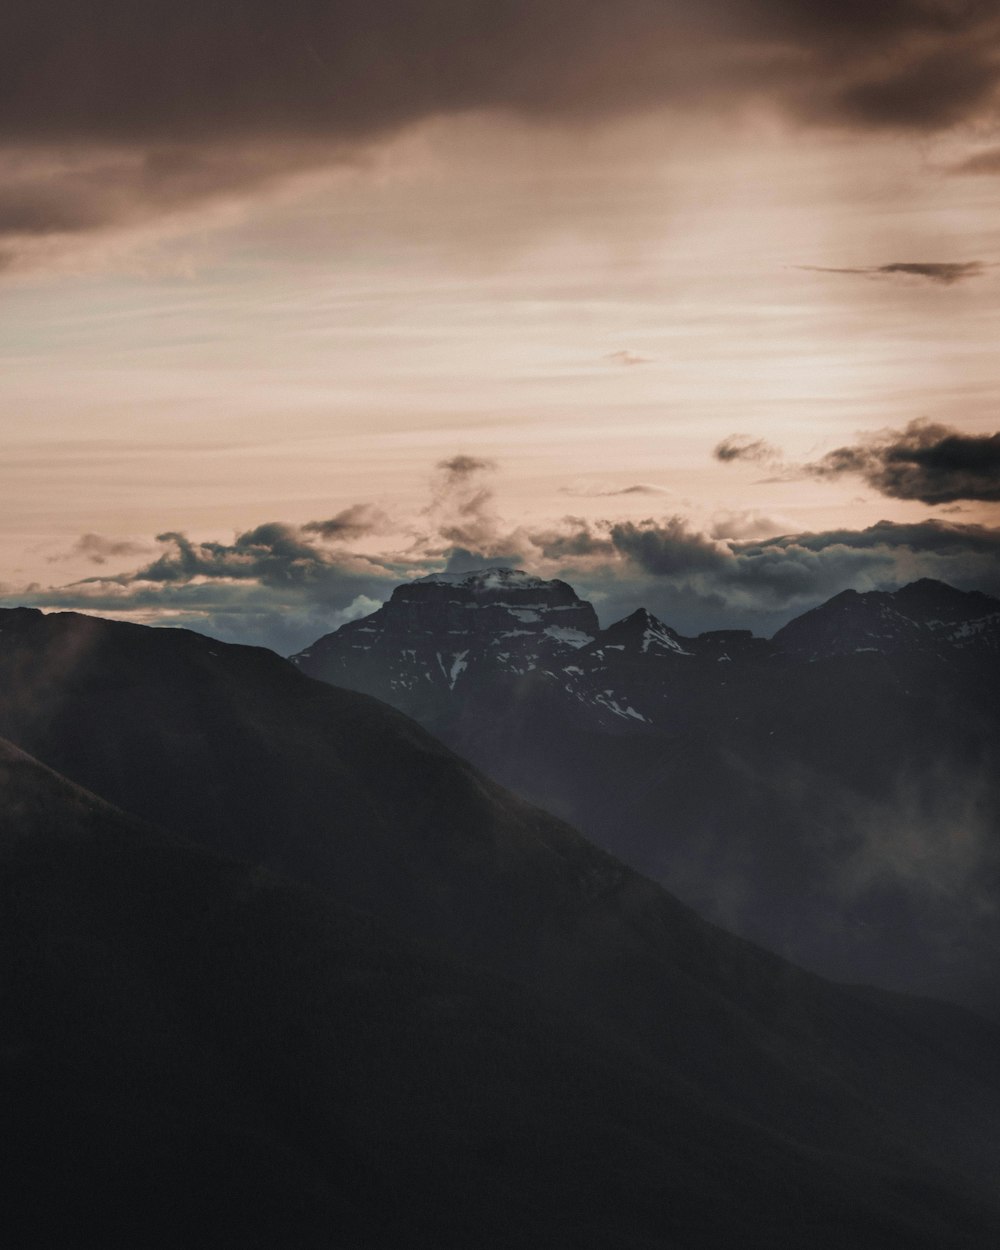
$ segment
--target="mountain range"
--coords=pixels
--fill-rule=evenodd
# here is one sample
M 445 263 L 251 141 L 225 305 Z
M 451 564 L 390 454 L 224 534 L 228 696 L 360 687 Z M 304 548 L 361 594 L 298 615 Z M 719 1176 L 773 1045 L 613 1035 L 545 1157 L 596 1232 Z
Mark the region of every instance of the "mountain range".
M 705 916 L 826 976 L 947 997 L 1000 1017 L 1000 661 L 1000 600 L 926 579 L 892 592 L 843 592 L 763 640 L 743 630 L 718 630 L 687 638 L 642 608 L 602 630 L 594 610 L 567 585 L 499 567 L 467 574 L 439 574 L 400 586 L 381 609 L 322 638 L 292 659 L 310 676 L 374 695 L 413 716 L 454 749 L 518 793 L 568 820 L 612 853 L 661 882 Z
M 557 819 L 501 788 L 406 717 L 372 698 L 312 680 L 275 655 L 183 632 L 21 609 L 0 612 L 0 895 L 1 1073 L 8 1144 L 5 1226 L 13 1244 L 263 1247 L 591 1247 L 596 1250 L 767 1245 L 914 1250 L 995 1246 L 1000 1232 L 993 1163 L 1000 1148 L 1000 1032 L 960 1006 L 833 984 L 720 929 Z

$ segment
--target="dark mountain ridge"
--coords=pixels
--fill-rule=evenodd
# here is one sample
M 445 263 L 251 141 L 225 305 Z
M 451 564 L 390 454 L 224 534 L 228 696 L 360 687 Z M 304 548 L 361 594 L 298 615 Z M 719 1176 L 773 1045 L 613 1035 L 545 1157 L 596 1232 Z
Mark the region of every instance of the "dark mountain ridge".
M 1000 1040 L 992 1027 L 954 1007 L 833 986 L 717 929 L 554 819 L 504 792 L 401 715 L 366 697 L 314 683 L 268 652 L 80 616 L 0 613 L 0 721 L 5 735 L 73 781 L 62 780 L 17 754 L 3 756 L 8 939 L 15 995 L 6 1054 L 24 1125 L 40 1107 L 56 1126 L 70 1093 L 68 1154 L 84 1153 L 83 1178 L 101 1177 L 100 1136 L 131 1124 L 107 1167 L 157 1212 L 147 1168 L 127 1175 L 129 1142 L 144 1160 L 167 1161 L 165 1190 L 179 1177 L 182 1216 L 212 1193 L 225 1145 L 217 1135 L 194 1154 L 195 1189 L 182 1161 L 205 1134 L 195 1094 L 213 1091 L 206 1114 L 241 1145 L 221 1190 L 232 1198 L 246 1175 L 246 1230 L 259 1216 L 264 1246 L 277 1218 L 266 1193 L 286 1191 L 305 1246 L 318 1224 L 342 1219 L 348 1245 L 382 1202 L 387 1212 L 365 1245 L 465 1245 L 478 1221 L 481 1245 L 706 1246 L 733 1244 L 750 1226 L 773 1246 L 992 1246 L 1000 1229 L 991 1162 L 1000 1146 Z M 58 1141 L 32 1142 L 46 1189 L 67 1161 Z M 134 825 L 133 815 L 199 843 L 186 849 Z M 128 1104 L 110 1130 L 101 1115 L 109 1089 Z M 250 1089 L 281 1060 L 246 1104 L 234 1091 Z M 309 887 L 272 883 L 271 869 Z M 145 1059 L 143 1039 L 164 1033 Z
M 414 639 L 397 619 L 395 595 L 377 615 L 327 636 L 294 661 L 312 675 L 378 696 L 409 713 L 498 780 L 571 821 L 601 845 L 666 885 L 703 914 L 828 976 L 947 996 L 1000 1016 L 1000 744 L 1000 601 L 924 579 L 897 592 L 846 592 L 790 623 L 769 642 L 735 630 L 685 638 L 642 609 L 571 649 L 506 668 L 494 659 L 507 645 L 485 634 L 452 685 L 435 674 L 443 640 L 431 630 Z M 346 645 L 356 628 L 372 630 L 363 646 Z M 454 588 L 443 583 L 423 591 L 448 600 Z
M 893 592 L 857 592 L 849 589 L 778 630 L 773 640 L 777 652 L 810 659 L 864 652 L 892 655 L 925 651 L 953 660 L 968 650 L 1000 656 L 1000 601 L 979 592 L 964 592 L 932 579 L 922 579 Z

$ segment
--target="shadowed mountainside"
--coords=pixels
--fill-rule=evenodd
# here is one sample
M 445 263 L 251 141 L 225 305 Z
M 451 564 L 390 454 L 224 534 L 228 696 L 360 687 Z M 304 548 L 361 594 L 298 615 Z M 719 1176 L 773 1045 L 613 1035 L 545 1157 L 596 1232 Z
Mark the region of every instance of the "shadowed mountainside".
M 582 630 L 584 607 L 567 586 L 487 572 L 439 582 L 429 579 L 399 588 L 384 608 L 321 639 L 294 660 L 308 674 L 378 696 L 409 713 L 463 755 L 520 794 L 567 819 L 612 853 L 664 884 L 700 913 L 825 975 L 948 997 L 1000 1017 L 1000 605 L 1000 601 L 924 579 L 893 593 L 847 591 L 790 623 L 769 642 L 735 630 L 685 638 L 642 609 L 589 638 Z M 567 601 L 581 624 L 574 637 L 557 623 Z
M 875 1140 L 854 1151 L 813 1151 L 707 1105 L 686 1083 L 640 1063 L 599 1025 L 550 1007 L 525 988 L 406 941 L 377 922 L 255 868 L 167 839 L 78 789 L 7 745 L 0 743 L 1 970 L 6 984 L 1 1073 L 8 1140 L 6 1230 L 19 1244 L 260 1247 L 349 1245 L 626 1247 L 731 1245 L 750 1226 L 771 1245 L 836 1245 L 920 1247 L 986 1244 L 1000 1217 L 904 1148 L 875 1163 Z
M 25 1128 L 24 1188 L 80 1199 L 107 1166 L 131 1203 L 159 1212 L 182 1192 L 181 1221 L 220 1192 L 213 1218 L 224 1233 L 224 1208 L 237 1209 L 246 1227 L 276 1228 L 275 1190 L 304 1231 L 334 1219 L 375 1245 L 467 1244 L 475 1226 L 477 1244 L 531 1244 L 615 1246 L 734 1244 L 749 1226 L 774 1246 L 992 1246 L 1000 1229 L 991 1162 L 1000 1146 L 1000 1047 L 995 1029 L 956 1008 L 831 985 L 716 929 L 553 819 L 507 794 L 403 717 L 370 699 L 314 683 L 268 652 L 83 617 L 14 611 L 0 617 L 0 713 L 5 734 L 80 784 L 203 847 L 174 845 L 10 750 L 2 764 L 8 965 L 7 1070 L 23 1124 L 69 1124 L 64 1135 Z M 60 1183 L 67 1152 L 83 1161 Z M 269 868 L 308 885 L 277 884 Z

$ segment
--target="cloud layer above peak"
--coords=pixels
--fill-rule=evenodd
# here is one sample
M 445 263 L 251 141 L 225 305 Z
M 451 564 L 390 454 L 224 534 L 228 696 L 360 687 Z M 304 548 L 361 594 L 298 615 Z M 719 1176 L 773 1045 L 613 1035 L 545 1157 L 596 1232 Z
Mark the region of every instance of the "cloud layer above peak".
M 462 454 L 439 462 L 432 479 L 430 503 L 407 521 L 392 520 L 372 505 L 356 504 L 328 519 L 296 525 L 275 521 L 260 524 L 227 540 L 194 540 L 179 532 L 161 532 L 155 557 L 119 573 L 103 565 L 99 573 L 68 585 L 7 590 L 4 603 L 80 609 L 163 624 L 184 625 L 234 641 L 261 643 L 285 653 L 297 650 L 346 621 L 374 610 L 400 582 L 444 569 L 462 571 L 499 563 L 567 581 L 594 603 L 606 625 L 643 605 L 685 633 L 738 626 L 768 635 L 793 616 L 846 589 L 892 589 L 923 576 L 1000 595 L 1000 528 L 931 519 L 908 523 L 884 521 L 868 527 L 764 536 L 769 519 L 756 514 L 725 514 L 706 530 L 681 514 L 598 519 L 568 516 L 545 525 L 509 525 L 499 513 L 492 484 L 496 464 Z M 86 534 L 73 551 L 124 560 L 142 546 Z M 354 543 L 377 544 L 391 533 L 396 549 L 364 554 L 350 550 Z
M 235 6 L 223 0 L 97 0 L 10 0 L 0 14 L 0 234 L 9 260 L 54 235 L 130 226 L 223 196 L 242 194 L 300 171 L 342 160 L 411 124 L 432 118 L 475 112 L 588 125 L 638 110 L 767 107 L 811 125 L 926 133 L 989 114 L 997 101 L 997 6 L 972 0 L 889 0 L 878 4 L 784 0 L 620 0 L 614 6 L 600 0 L 417 0 L 250 0 Z M 631 364 L 643 357 L 611 353 Z

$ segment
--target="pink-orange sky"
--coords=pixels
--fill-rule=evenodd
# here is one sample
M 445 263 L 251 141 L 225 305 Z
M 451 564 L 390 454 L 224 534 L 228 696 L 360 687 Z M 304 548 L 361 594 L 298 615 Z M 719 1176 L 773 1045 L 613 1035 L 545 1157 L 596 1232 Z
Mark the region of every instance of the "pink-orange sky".
M 609 619 L 643 602 L 683 630 L 746 624 L 762 632 L 845 587 L 891 587 L 924 575 L 1000 593 L 1000 119 L 998 5 L 947 0 L 809 4 L 763 0 L 710 5 L 668 0 L 384 3 L 248 0 L 237 20 L 222 2 L 14 2 L 0 18 L 0 298 L 3 402 L 0 552 L 2 603 L 75 608 L 194 628 L 289 650 L 377 604 L 398 581 L 438 568 L 500 559 L 571 581 Z

